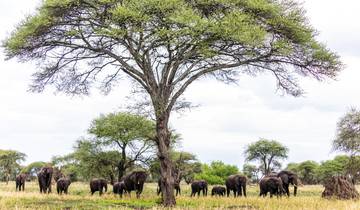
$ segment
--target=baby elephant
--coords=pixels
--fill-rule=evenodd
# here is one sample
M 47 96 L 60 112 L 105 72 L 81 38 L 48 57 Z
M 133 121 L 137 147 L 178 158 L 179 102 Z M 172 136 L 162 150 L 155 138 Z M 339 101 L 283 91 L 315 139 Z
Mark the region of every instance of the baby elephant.
M 215 186 L 212 188 L 211 195 L 214 196 L 214 195 L 217 196 L 215 195 L 221 196 L 225 196 L 226 188 L 222 186 Z
M 64 191 L 65 194 L 68 194 L 68 187 L 69 187 L 71 183 L 70 179 L 66 178 L 60 178 L 59 180 L 58 178 L 57 185 L 57 193 L 61 195 Z
M 278 198 L 279 194 L 281 196 L 285 191 L 283 187 L 283 184 L 281 179 L 277 177 L 264 177 L 260 182 L 259 184 L 260 188 L 260 192 L 259 196 L 262 196 L 265 197 L 269 191 L 270 193 L 270 197 L 274 196 L 275 194 Z
M 119 194 L 121 199 L 123 197 L 121 196 L 125 193 L 127 193 L 125 184 L 122 180 L 122 182 L 116 182 L 113 186 L 113 193 L 115 194 Z
M 27 176 L 26 174 L 21 174 L 17 176 L 16 179 L 16 190 L 23 191 L 24 191 L 25 185 L 25 183 Z
M 90 185 L 91 195 L 92 195 L 97 191 L 99 191 L 99 195 L 101 196 L 103 192 L 104 187 L 105 188 L 105 192 L 107 192 L 107 181 L 104 179 L 93 179 L 90 181 Z

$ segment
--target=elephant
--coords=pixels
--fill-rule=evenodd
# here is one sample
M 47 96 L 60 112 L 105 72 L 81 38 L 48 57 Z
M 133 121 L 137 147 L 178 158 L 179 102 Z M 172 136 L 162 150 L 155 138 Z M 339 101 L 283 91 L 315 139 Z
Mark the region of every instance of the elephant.
M 226 179 L 225 186 L 226 184 L 227 197 L 229 197 L 230 193 L 230 191 L 233 191 L 234 195 L 234 197 L 238 196 L 242 196 L 242 192 L 246 198 L 246 189 L 247 179 L 245 176 L 239 175 L 231 175 Z
M 65 178 L 65 176 L 61 171 L 61 170 L 55 167 L 53 171 L 53 177 L 56 183 L 60 178 Z
M 176 196 L 181 195 L 180 181 L 176 180 L 175 180 L 174 184 L 174 188 L 176 192 Z M 157 195 L 161 195 L 160 194 L 162 190 L 161 189 L 161 177 L 158 181 Z
M 283 188 L 283 184 L 281 178 L 277 177 L 269 176 L 271 177 L 267 176 L 263 178 L 259 181 L 260 192 L 259 196 L 262 196 L 265 197 L 269 191 L 270 193 L 270 197 L 274 196 L 272 195 L 280 196 L 287 191 Z
M 143 171 L 135 171 L 128 175 L 123 179 L 125 186 L 126 191 L 130 194 L 132 190 L 136 191 L 136 197 L 139 198 L 140 198 L 140 194 L 142 193 L 144 184 L 147 178 L 147 173 Z
M 59 178 L 57 181 L 57 192 L 58 194 L 62 194 L 64 192 L 66 194 L 68 194 L 68 187 L 69 187 L 71 183 L 70 179 L 66 178 Z
M 24 191 L 25 187 L 25 183 L 27 178 L 27 174 L 21 173 L 23 174 L 19 174 L 16 178 L 16 192 L 17 190 L 21 191 Z
M 204 180 L 196 180 L 191 183 L 191 188 L 192 192 L 191 193 L 191 197 L 195 196 L 196 192 L 199 197 L 200 195 L 201 190 L 203 192 L 203 196 L 207 196 L 208 188 L 208 183 Z
M 211 194 L 212 196 L 216 195 L 221 196 L 225 196 L 226 188 L 222 186 L 214 186 L 212 189 Z
M 297 174 L 294 173 L 290 171 L 281 171 L 276 175 L 282 180 L 283 186 L 286 192 L 287 196 L 290 196 L 289 187 L 290 183 L 291 184 L 294 186 L 294 196 L 298 195 L 297 194 L 298 178 Z
M 38 178 L 40 190 L 40 193 L 51 193 L 51 184 L 53 172 L 53 168 L 50 166 L 46 166 L 42 168 L 38 174 Z
M 123 197 L 121 196 L 125 193 L 127 193 L 126 189 L 125 184 L 122 180 L 121 182 L 118 182 L 114 183 L 113 188 L 113 193 L 115 194 L 119 194 L 121 199 Z
M 90 185 L 91 195 L 92 195 L 97 191 L 99 191 L 99 195 L 101 196 L 103 192 L 103 190 L 104 188 L 106 193 L 107 191 L 107 181 L 105 179 L 99 178 L 100 179 L 95 178 L 97 179 L 93 179 L 90 181 Z

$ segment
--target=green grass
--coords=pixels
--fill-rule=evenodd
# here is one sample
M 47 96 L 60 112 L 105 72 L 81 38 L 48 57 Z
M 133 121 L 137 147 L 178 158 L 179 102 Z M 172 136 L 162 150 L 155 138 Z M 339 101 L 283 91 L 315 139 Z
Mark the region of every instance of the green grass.
M 162 209 L 161 205 L 159 205 L 160 199 L 156 194 L 156 184 L 146 184 L 144 192 L 141 199 L 136 199 L 133 192 L 131 198 L 128 197 L 121 199 L 111 193 L 111 186 L 106 194 L 100 197 L 97 193 L 92 197 L 89 192 L 89 185 L 86 183 L 72 183 L 69 189 L 69 195 L 64 195 L 60 196 L 55 193 L 55 187 L 53 184 L 53 194 L 45 195 L 39 193 L 37 182 L 26 183 L 26 187 L 25 192 L 15 192 L 15 183 L 11 182 L 7 185 L 4 183 L 0 183 L 0 209 L 20 209 L 38 209 L 43 210 L 47 209 L 51 210 L 58 209 L 97 209 Z M 360 210 L 360 201 L 342 201 L 322 199 L 320 195 L 323 189 L 323 186 L 304 186 L 299 189 L 299 194 L 297 197 L 267 198 L 262 198 L 258 197 L 258 186 L 252 186 L 248 187 L 248 198 L 242 198 L 211 197 L 211 196 L 195 198 L 190 198 L 190 187 L 187 185 L 182 185 L 182 195 L 177 198 L 177 205 L 175 209 L 230 209 L 253 210 L 308 210 L 321 210 L 325 209 L 334 210 Z

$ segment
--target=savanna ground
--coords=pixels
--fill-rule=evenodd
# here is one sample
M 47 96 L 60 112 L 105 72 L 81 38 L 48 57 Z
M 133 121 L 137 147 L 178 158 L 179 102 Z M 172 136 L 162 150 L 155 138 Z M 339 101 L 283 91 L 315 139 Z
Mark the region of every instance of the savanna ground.
M 127 197 L 122 199 L 112 194 L 112 186 L 109 187 L 108 192 L 101 197 L 97 194 L 91 196 L 89 192 L 89 187 L 87 183 L 71 183 L 69 190 L 69 194 L 60 196 L 55 193 L 55 187 L 53 184 L 53 193 L 48 195 L 43 195 L 39 193 L 37 182 L 27 182 L 25 192 L 15 192 L 15 183 L 11 182 L 7 185 L 4 183 L 0 183 L 0 209 L 52 209 L 64 209 L 68 210 L 77 209 L 159 209 L 163 208 L 159 205 L 160 199 L 156 194 L 156 184 L 146 184 L 143 194 L 141 199 L 137 200 L 133 191 L 131 199 Z M 190 186 L 182 185 L 182 195 L 177 197 L 177 207 L 174 209 L 231 209 L 254 210 L 299 210 L 307 209 L 322 210 L 326 209 L 333 210 L 360 210 L 360 201 L 343 201 L 322 199 L 320 196 L 323 189 L 323 186 L 304 186 L 299 189 L 299 196 L 287 198 L 286 197 L 278 198 L 260 198 L 258 195 L 259 191 L 257 186 L 252 186 L 248 187 L 248 198 L 242 198 L 211 197 L 211 196 L 195 198 L 190 198 Z M 212 191 L 210 186 L 209 191 Z

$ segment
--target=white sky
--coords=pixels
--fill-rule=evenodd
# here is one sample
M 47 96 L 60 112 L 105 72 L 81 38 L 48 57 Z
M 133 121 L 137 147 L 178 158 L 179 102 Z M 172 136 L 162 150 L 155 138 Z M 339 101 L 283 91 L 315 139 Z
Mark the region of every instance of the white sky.
M 254 78 L 247 76 L 240 77 L 239 85 L 228 86 L 213 80 L 194 83 L 186 93 L 186 98 L 192 102 L 201 106 L 190 111 L 181 116 L 173 115 L 171 124 L 183 137 L 182 149 L 196 154 L 201 161 L 221 160 L 227 163 L 235 164 L 242 168 L 244 147 L 260 137 L 279 140 L 290 149 L 289 158 L 286 162 L 297 162 L 311 159 L 319 161 L 331 158 L 336 154 L 331 153 L 331 142 L 335 133 L 336 121 L 352 106 L 359 106 L 360 56 L 360 2 L 355 0 L 330 1 L 326 0 L 308 0 L 303 2 L 312 25 L 320 32 L 319 40 L 327 44 L 330 49 L 339 53 L 347 68 L 339 75 L 338 81 L 327 81 L 322 83 L 304 78 L 301 83 L 307 93 L 304 97 L 296 98 L 288 96 L 282 96 L 277 92 L 273 78 L 265 76 Z M 71 152 L 75 141 L 85 134 L 91 120 L 100 114 L 115 111 L 126 104 L 124 97 L 129 94 L 128 83 L 124 80 L 117 90 L 106 96 L 99 94 L 95 89 L 89 97 L 69 97 L 62 94 L 53 94 L 51 90 L 38 94 L 26 92 L 31 81 L 31 74 L 36 71 L 36 66 L 30 63 L 19 63 L 15 60 L 5 61 L 1 50 L 0 57 L 0 149 L 13 149 L 26 153 L 28 157 L 26 163 L 37 161 L 48 161 L 53 155 L 61 155 Z M 0 40 L 4 39 L 25 16 L 33 11 L 40 1 L 36 0 L 0 0 Z

